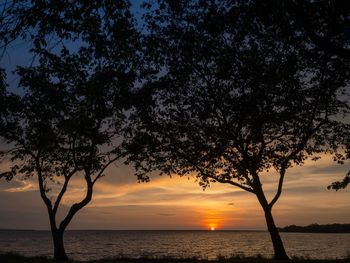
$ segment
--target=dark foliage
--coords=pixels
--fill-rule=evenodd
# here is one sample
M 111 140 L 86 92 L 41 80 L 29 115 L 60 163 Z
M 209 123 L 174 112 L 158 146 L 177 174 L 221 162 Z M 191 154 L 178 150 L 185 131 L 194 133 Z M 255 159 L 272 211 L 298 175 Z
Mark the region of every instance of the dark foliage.
M 286 261 L 278 261 L 270 259 L 265 259 L 260 256 L 252 257 L 247 257 L 233 256 L 228 258 L 219 258 L 215 260 L 206 260 L 194 258 L 166 258 L 159 257 L 161 258 L 154 257 L 134 259 L 122 257 L 118 257 L 111 259 L 104 259 L 89 261 L 86 262 L 90 263 L 113 263 L 117 262 L 122 263 L 225 263 L 223 262 L 231 263 L 263 263 L 280 262 L 282 263 Z M 41 257 L 25 257 L 21 255 L 12 253 L 5 254 L 0 254 L 0 258 L 1 262 L 6 263 L 45 263 L 58 262 L 49 258 Z M 299 258 L 294 258 L 292 262 L 303 263 L 347 263 L 348 259 L 322 260 L 315 260 Z M 80 262 L 78 261 L 70 261 L 73 262 Z
M 9 110 L 4 121 L 4 129 L 1 134 L 10 148 L 5 154 L 11 162 L 11 169 L 0 176 L 10 180 L 15 177 L 26 178 L 36 177 L 41 196 L 47 208 L 54 242 L 54 259 L 59 260 L 67 260 L 63 242 L 63 233 L 77 212 L 87 205 L 92 199 L 94 185 L 103 176 L 105 171 L 110 165 L 124 156 L 122 133 L 126 118 L 125 114 L 130 105 L 131 91 L 138 77 L 139 67 L 139 38 L 127 1 L 34 1 L 30 3 L 26 1 L 12 1 L 6 11 L 8 18 L 0 36 L 6 45 L 12 38 L 22 38 L 33 42 L 33 53 L 39 60 L 31 67 L 19 67 L 16 72 L 20 77 L 20 86 L 24 91 L 24 95 L 17 97 L 18 105 Z M 80 177 L 84 183 L 81 187 L 85 190 L 85 194 L 81 200 L 71 205 L 68 212 L 61 222 L 57 222 L 56 216 L 62 200 L 73 177 Z M 59 40 L 54 48 L 45 41 L 53 36 Z
M 281 0 L 283 1 L 274 0 L 270 1 L 256 0 L 253 4 L 258 16 L 264 20 L 267 25 L 278 25 L 281 32 L 286 38 L 292 39 L 296 37 L 302 37 L 310 41 L 314 49 L 319 51 L 320 54 L 324 53 L 343 58 L 348 61 L 350 60 L 350 27 L 349 29 L 350 20 L 349 16 L 350 10 L 350 2 L 340 0 L 330 1 L 332 0 L 319 1 Z
M 257 10 L 257 14 L 268 26 L 278 25 L 281 33 L 285 38 L 291 40 L 299 38 L 308 41 L 310 46 L 321 56 L 327 55 L 335 59 L 340 60 L 346 65 L 345 74 L 349 76 L 350 66 L 350 2 L 338 0 L 334 1 L 294 1 L 290 0 L 276 1 L 264 1 L 256 0 L 253 5 L 255 10 Z M 335 138 L 330 139 L 330 144 L 333 143 L 334 159 L 339 163 L 343 163 L 349 159 L 349 134 L 350 128 L 348 124 L 348 115 L 343 123 L 334 125 L 337 129 L 335 133 Z M 350 182 L 348 173 L 342 181 L 332 183 L 328 188 L 338 190 L 346 188 Z M 346 85 L 349 90 L 349 77 L 347 78 Z M 347 92 L 347 96 L 342 99 L 346 102 L 349 98 Z
M 329 144 L 324 134 L 334 131 L 334 118 L 348 107 L 338 99 L 344 93 L 349 74 L 348 61 L 315 47 L 304 32 L 286 35 L 278 23 L 269 23 L 257 7 L 258 1 L 156 1 L 145 5 L 150 11 L 146 16 L 149 28 L 149 53 L 160 70 L 157 80 L 149 81 L 144 87 L 152 91 L 152 104 L 140 107 L 134 117 L 135 128 L 129 133 L 134 142 L 130 150 L 134 152 L 130 159 L 141 174 L 160 169 L 163 174 L 195 175 L 204 188 L 214 182 L 231 184 L 255 195 L 263 208 L 275 250 L 275 258 L 288 258 L 270 212 L 282 193 L 284 178 L 289 167 L 302 164 L 308 159 L 317 159 L 317 154 L 329 151 Z M 269 201 L 262 186 L 262 178 L 276 176 L 278 182 L 275 194 Z
M 283 228 L 279 228 L 280 233 L 281 232 L 291 232 L 312 233 L 350 233 L 350 224 L 329 224 L 325 225 L 311 224 L 313 225 L 303 226 L 299 226 L 293 225 L 287 226 Z
M 55 259 L 67 260 L 63 245 L 63 233 L 73 216 L 91 200 L 94 185 L 111 163 L 125 156 L 135 165 L 140 180 L 147 180 L 149 172 L 156 170 L 169 175 L 195 176 L 204 188 L 215 182 L 230 184 L 255 195 L 263 209 L 274 247 L 276 259 L 288 259 L 272 216 L 272 209 L 281 196 L 284 179 L 289 168 L 302 164 L 309 159 L 318 160 L 318 154 L 332 153 L 336 161 L 343 163 L 349 159 L 349 128 L 344 122 L 344 115 L 349 113 L 347 101 L 350 69 L 349 60 L 349 4 L 344 1 L 245 1 L 185 0 L 179 1 L 157 0 L 145 2 L 143 6 L 149 12 L 144 16 L 147 26 L 142 44 L 129 8 L 131 3 L 123 0 L 85 1 L 32 1 L 16 0 L 3 2 L 1 16 L 0 43 L 3 53 L 12 41 L 22 39 L 30 43 L 33 53 L 38 59 L 34 66 L 18 69 L 20 85 L 26 91 L 24 96 L 7 96 L 4 78 L 0 78 L 1 135 L 11 147 L 7 153 L 12 163 L 11 170 L 0 175 L 10 181 L 14 176 L 37 177 L 41 196 L 48 210 L 55 247 Z M 67 215 L 59 225 L 55 220 L 59 205 L 71 179 L 75 175 L 83 177 L 86 184 L 86 196 L 79 202 L 72 205 Z M 276 193 L 271 197 L 266 196 L 263 187 L 263 178 L 277 177 Z M 158 69 L 152 76 L 135 84 L 146 64 L 148 69 Z M 349 185 L 349 174 L 343 181 L 333 183 L 329 188 L 340 189 Z M 136 95 L 133 90 L 136 86 L 143 86 Z M 132 114 L 126 114 L 132 105 L 136 105 Z M 132 123 L 124 130 L 127 121 Z M 56 193 L 55 199 L 49 196 Z

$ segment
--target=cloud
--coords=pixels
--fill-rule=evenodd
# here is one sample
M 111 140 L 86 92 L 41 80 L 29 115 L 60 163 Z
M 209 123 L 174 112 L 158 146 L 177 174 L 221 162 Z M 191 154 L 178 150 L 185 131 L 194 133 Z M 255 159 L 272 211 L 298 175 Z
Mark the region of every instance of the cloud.
M 264 215 L 256 197 L 252 194 L 226 184 L 214 183 L 204 191 L 193 178 L 153 176 L 150 183 L 137 183 L 131 167 L 118 166 L 120 168 L 112 167 L 105 176 L 95 184 L 93 199 L 89 205 L 77 214 L 70 226 L 71 229 L 208 229 L 209 225 L 214 225 L 219 229 L 266 229 Z M 301 167 L 296 166 L 287 171 L 282 196 L 274 207 L 273 211 L 277 225 L 321 223 L 344 222 L 348 221 L 350 205 L 348 201 L 349 189 L 337 192 L 327 190 L 326 186 L 331 182 L 343 177 L 349 167 L 335 164 L 328 158 L 323 158 L 317 162 L 307 162 Z M 48 222 L 45 208 L 36 187 L 36 180 L 22 181 L 18 180 L 7 184 L 0 183 L 0 209 L 2 213 L 0 217 L 0 227 L 13 228 L 48 228 Z M 86 190 L 85 181 L 78 176 L 73 179 L 63 200 L 60 218 L 62 218 L 70 205 L 79 200 L 85 195 Z M 269 200 L 273 197 L 276 192 L 278 181 L 276 174 L 267 173 L 262 176 L 264 189 Z M 53 185 L 53 190 L 50 195 L 57 194 L 60 185 Z M 30 221 L 25 220 L 27 214 Z
M 16 187 L 14 187 L 6 188 L 1 191 L 15 193 L 22 192 L 35 191 L 38 189 L 36 185 L 29 180 L 22 180 L 14 179 L 14 182 L 13 180 L 12 185 L 20 185 Z
M 157 215 L 168 217 L 171 216 L 175 216 L 175 214 L 165 213 L 158 213 Z

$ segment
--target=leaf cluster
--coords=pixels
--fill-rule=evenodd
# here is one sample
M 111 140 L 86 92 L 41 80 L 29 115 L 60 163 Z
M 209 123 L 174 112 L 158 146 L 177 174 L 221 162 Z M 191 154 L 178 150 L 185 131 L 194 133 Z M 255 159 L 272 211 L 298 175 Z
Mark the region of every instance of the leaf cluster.
M 0 39 L 6 44 L 13 39 L 22 38 L 33 43 L 32 53 L 38 58 L 38 62 L 28 67 L 19 67 L 16 71 L 20 78 L 20 85 L 25 94 L 17 97 L 18 103 L 6 116 L 5 127 L 1 134 L 8 144 L 13 146 L 7 153 L 13 163 L 11 170 L 3 175 L 10 179 L 15 175 L 21 174 L 27 177 L 37 175 L 39 170 L 44 180 L 62 176 L 67 177 L 83 172 L 89 176 L 95 175 L 96 180 L 102 176 L 105 169 L 113 162 L 123 156 L 121 135 L 126 119 L 126 112 L 131 104 L 132 90 L 140 72 L 139 57 L 139 36 L 129 9 L 130 5 L 128 1 L 34 1 L 30 3 L 26 1 L 13 1 L 3 6 L 4 26 L 1 31 Z M 49 38 L 52 43 L 48 43 Z
M 267 19 L 257 7 L 260 1 L 201 1 L 158 1 L 144 5 L 151 11 L 145 16 L 149 30 L 149 47 L 148 51 L 162 70 L 157 80 L 147 83 L 147 88 L 153 91 L 151 104 L 138 110 L 130 137 L 135 139 L 131 149 L 135 154 L 129 159 L 134 161 L 141 175 L 155 169 L 167 174 L 197 175 L 204 187 L 215 181 L 233 184 L 249 191 L 253 191 L 261 173 L 275 170 L 283 180 L 284 173 L 291 165 L 302 165 L 307 158 L 318 159 L 317 154 L 328 150 L 329 145 L 324 132 L 334 131 L 332 120 L 341 112 L 347 110 L 347 105 L 342 102 L 338 95 L 345 93 L 349 77 L 349 61 L 316 47 L 305 32 L 298 31 L 287 35 L 285 29 Z

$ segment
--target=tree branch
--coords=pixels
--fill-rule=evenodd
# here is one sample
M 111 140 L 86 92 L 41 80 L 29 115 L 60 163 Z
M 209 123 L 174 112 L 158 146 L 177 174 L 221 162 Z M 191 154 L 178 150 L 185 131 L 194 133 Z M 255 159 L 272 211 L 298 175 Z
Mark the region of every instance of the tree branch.
M 70 179 L 77 170 L 76 168 L 66 176 L 65 177 L 64 175 L 65 181 L 61 190 L 54 204 L 53 211 L 55 213 L 56 213 L 62 198 L 66 191 L 69 183 Z
M 207 177 L 215 180 L 221 183 L 225 183 L 230 184 L 246 191 L 251 193 L 255 193 L 253 189 L 240 184 L 232 181 L 230 180 L 221 179 L 221 178 L 215 176 L 209 175 L 204 175 Z
M 103 175 L 103 173 L 109 166 L 110 165 L 117 160 L 122 156 L 123 156 L 123 154 L 119 154 L 121 155 L 118 155 L 114 158 L 110 160 L 107 162 L 96 176 L 94 180 L 92 182 L 93 186 L 99 178 Z
M 249 192 L 254 193 L 254 191 L 253 189 L 240 184 L 232 181 L 230 180 L 226 180 L 222 178 L 220 178 L 214 175 L 212 175 L 206 172 L 194 162 L 188 158 L 185 154 L 181 154 L 178 149 L 176 149 L 177 153 L 187 159 L 188 162 L 191 163 L 194 168 L 201 174 L 208 178 L 214 179 L 215 180 L 221 183 L 225 183 L 230 184 L 237 187 L 241 189 Z M 249 181 L 248 182 L 249 184 Z
M 52 212 L 52 204 L 50 200 L 46 195 L 46 190 L 44 184 L 44 180 L 42 174 L 39 158 L 37 156 L 35 159 L 36 167 L 38 178 L 39 188 L 41 197 L 50 213 Z
M 277 191 L 274 197 L 268 205 L 271 210 L 274 205 L 278 200 L 281 195 L 283 186 L 284 179 L 286 170 L 284 166 L 280 171 L 280 176 L 279 180 L 278 187 Z
M 60 231 L 64 231 L 76 213 L 90 202 L 92 198 L 93 188 L 93 186 L 90 175 L 86 173 L 84 177 L 87 185 L 87 189 L 86 194 L 83 200 L 78 203 L 73 204 L 65 217 L 60 224 L 59 229 Z

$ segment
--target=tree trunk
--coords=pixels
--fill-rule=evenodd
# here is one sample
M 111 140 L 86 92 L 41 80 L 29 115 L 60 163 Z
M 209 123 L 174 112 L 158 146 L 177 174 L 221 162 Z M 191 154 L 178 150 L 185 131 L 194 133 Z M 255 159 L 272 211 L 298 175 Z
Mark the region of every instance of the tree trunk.
M 270 235 L 273 244 L 274 254 L 274 259 L 279 260 L 290 260 L 286 253 L 283 243 L 277 228 L 274 222 L 273 216 L 270 208 L 264 208 L 265 216 L 266 221 Z
M 59 261 L 68 261 L 68 257 L 67 256 L 64 248 L 63 237 L 63 231 L 57 230 L 56 231 L 52 231 L 52 235 L 54 244 L 54 260 Z

